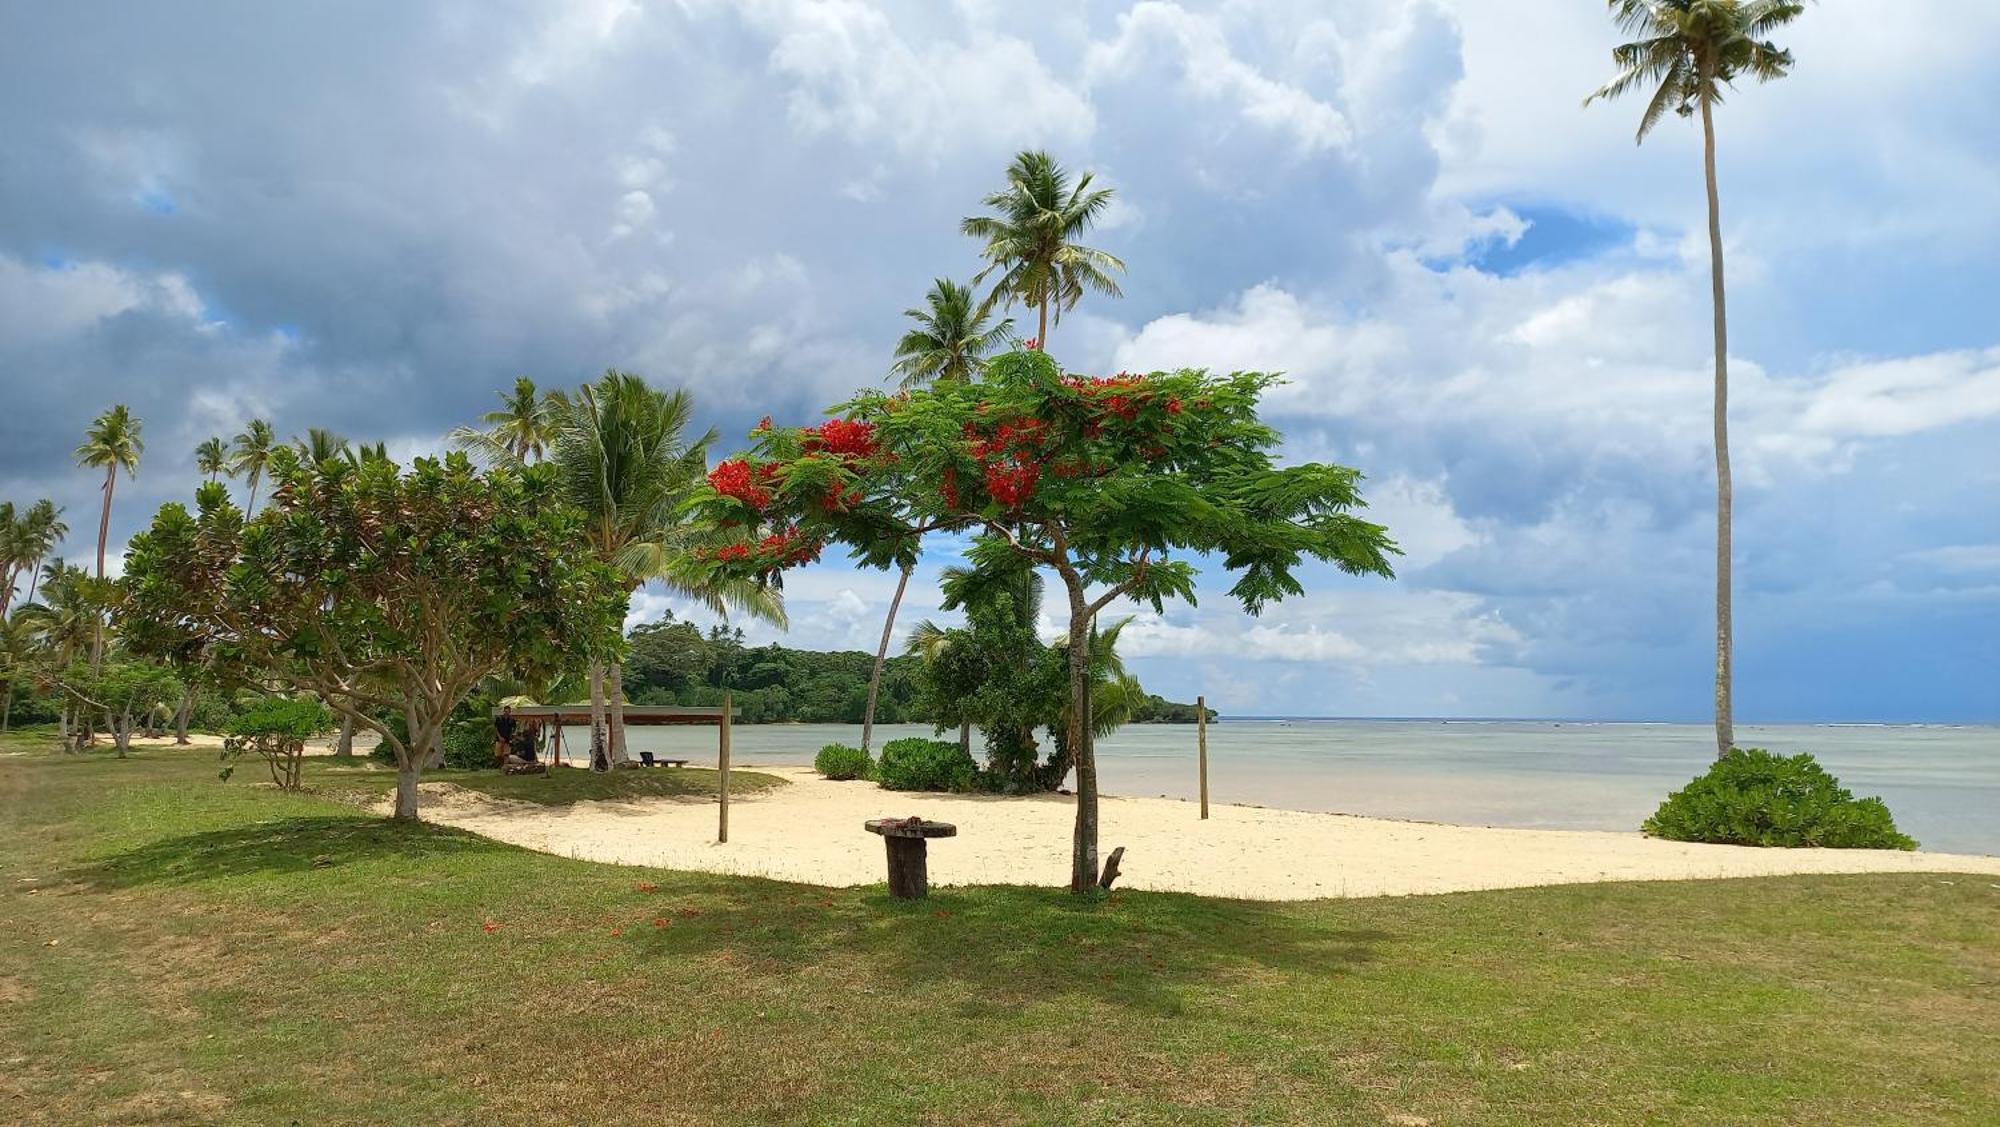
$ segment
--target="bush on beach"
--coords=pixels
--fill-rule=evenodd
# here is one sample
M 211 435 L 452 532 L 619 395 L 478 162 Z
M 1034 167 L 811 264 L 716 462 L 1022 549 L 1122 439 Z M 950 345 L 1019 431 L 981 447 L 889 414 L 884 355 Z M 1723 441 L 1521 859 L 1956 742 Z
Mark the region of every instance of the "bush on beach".
M 1878 797 L 1857 799 L 1807 753 L 1786 757 L 1757 748 L 1733 749 L 1683 789 L 1673 793 L 1641 827 L 1650 836 L 1681 841 L 1779 847 L 1916 849 L 1916 842 L 1896 829 L 1890 812 Z
M 873 762 L 866 750 L 838 743 L 827 745 L 820 750 L 814 761 L 815 770 L 829 780 L 850 780 L 870 778 L 873 772 Z
M 912 791 L 968 791 L 974 789 L 978 768 L 970 754 L 955 742 L 911 737 L 888 742 L 883 748 L 876 769 L 876 777 L 884 789 Z

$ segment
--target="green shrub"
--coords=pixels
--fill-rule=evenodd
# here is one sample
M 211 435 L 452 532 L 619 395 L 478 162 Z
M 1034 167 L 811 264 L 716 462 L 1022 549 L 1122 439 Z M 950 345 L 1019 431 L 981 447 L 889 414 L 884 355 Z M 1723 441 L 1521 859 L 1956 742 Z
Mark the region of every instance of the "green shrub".
M 496 766 L 495 749 L 498 737 L 492 716 L 484 714 L 467 719 L 454 720 L 447 724 L 443 739 L 445 764 L 448 768 L 463 769 L 492 768 Z
M 1890 813 L 1879 798 L 1857 799 L 1807 753 L 1788 757 L 1753 748 L 1732 750 L 1680 791 L 1674 792 L 1641 827 L 1647 835 L 1679 841 L 1785 847 L 1866 848 L 1915 849 L 1917 842 L 1897 830 Z
M 815 756 L 814 769 L 829 780 L 849 780 L 870 778 L 873 772 L 873 763 L 868 753 L 862 749 L 840 744 L 828 744 Z
M 876 777 L 884 789 L 914 791 L 967 791 L 973 789 L 978 767 L 970 755 L 955 742 L 913 738 L 890 741 L 883 747 L 876 769 Z

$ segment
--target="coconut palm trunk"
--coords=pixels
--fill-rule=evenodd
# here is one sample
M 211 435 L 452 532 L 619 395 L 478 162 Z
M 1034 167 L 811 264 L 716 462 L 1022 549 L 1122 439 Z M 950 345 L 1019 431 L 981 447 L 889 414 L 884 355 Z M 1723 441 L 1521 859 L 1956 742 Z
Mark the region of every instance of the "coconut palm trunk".
M 606 740 L 605 675 L 603 665 L 593 660 L 589 670 L 591 731 L 590 743 L 591 765 L 593 770 L 604 770 L 609 768 L 608 750 Z
M 1720 229 L 1715 137 L 1710 94 L 1712 65 L 1705 56 L 1702 62 L 1703 94 L 1699 101 L 1704 141 L 1704 159 L 1711 265 L 1714 347 L 1713 426 L 1717 492 L 1716 525 L 1716 602 L 1715 729 L 1718 757 L 1726 756 L 1733 745 L 1733 626 L 1732 541 L 1733 495 L 1728 439 L 1727 331 L 1723 249 Z
M 888 611 L 871 675 L 863 722 L 861 749 L 864 753 L 871 750 L 872 730 L 888 653 L 899 608 L 914 569 L 913 565 L 906 565 L 901 570 L 900 577 Z
M 607 717 L 607 737 L 610 763 L 612 767 L 621 767 L 629 761 L 626 745 L 626 731 L 624 711 L 625 701 L 623 682 L 623 661 L 609 663 L 609 687 L 606 695 Z
M 114 463 L 107 467 L 107 474 L 103 488 L 103 498 L 96 558 L 96 576 L 100 581 L 105 577 L 109 522 L 111 514 L 118 466 Z M 100 671 L 101 667 L 104 641 L 104 623 L 100 612 L 93 637 L 91 664 L 93 675 Z
M 197 693 L 195 685 L 191 681 L 184 689 L 183 699 L 176 715 L 175 745 L 184 746 L 190 744 L 189 731 L 192 709 L 195 703 Z

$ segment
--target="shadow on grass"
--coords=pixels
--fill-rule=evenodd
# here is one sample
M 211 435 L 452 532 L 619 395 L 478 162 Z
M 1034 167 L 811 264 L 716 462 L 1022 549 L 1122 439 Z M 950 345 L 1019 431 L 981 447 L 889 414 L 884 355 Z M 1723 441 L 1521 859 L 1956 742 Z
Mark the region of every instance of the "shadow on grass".
M 1162 893 L 1120 893 L 1108 899 L 1077 898 L 1062 890 L 1001 886 L 944 889 L 921 901 L 892 900 L 880 889 L 830 889 L 763 882 L 762 896 L 746 896 L 743 881 L 711 887 L 723 904 L 667 928 L 639 928 L 632 940 L 646 956 L 666 959 L 717 956 L 777 975 L 850 971 L 858 959 L 865 974 L 918 987 L 911 996 L 933 996 L 939 983 L 963 985 L 960 1017 L 999 1013 L 1064 995 L 1080 995 L 1169 1017 L 1183 1012 L 1186 991 L 1275 974 L 1334 977 L 1375 961 L 1395 936 L 1381 929 L 1340 926 L 1339 918 L 1282 905 Z
M 158 884 L 189 884 L 257 874 L 300 873 L 377 859 L 419 862 L 451 856 L 500 852 L 508 848 L 466 832 L 426 824 L 408 825 L 377 817 L 332 815 L 277 818 L 246 825 L 161 839 L 78 868 L 65 875 L 74 882 L 95 888 L 126 888 Z
M 880 887 L 836 889 L 753 878 L 593 864 L 539 855 L 447 827 L 400 824 L 376 817 L 332 814 L 290 817 L 161 839 L 77 868 L 65 876 L 86 888 L 115 889 L 321 872 L 353 893 L 372 895 L 338 872 L 344 866 L 375 861 L 387 875 L 425 875 L 413 912 L 457 914 L 467 900 L 513 905 L 509 934 L 526 941 L 561 940 L 580 958 L 621 949 L 638 957 L 637 973 L 709 959 L 766 979 L 833 976 L 908 997 L 950 997 L 959 1018 L 992 1015 L 1066 996 L 1080 996 L 1169 1018 L 1183 1011 L 1189 992 L 1283 976 L 1336 977 L 1373 962 L 1397 936 L 1383 930 L 1348 926 L 1349 914 L 1315 907 L 1138 892 L 1080 899 L 1063 890 L 1002 886 L 940 889 L 925 901 L 894 901 Z M 595 924 L 579 933 L 575 922 L 586 913 L 627 924 L 620 937 Z

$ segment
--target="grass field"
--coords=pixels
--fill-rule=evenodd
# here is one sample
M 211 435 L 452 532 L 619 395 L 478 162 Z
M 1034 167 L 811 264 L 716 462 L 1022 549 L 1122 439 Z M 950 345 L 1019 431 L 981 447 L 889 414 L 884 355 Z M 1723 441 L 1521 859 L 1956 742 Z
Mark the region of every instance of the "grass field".
M 1091 903 L 1043 888 L 948 889 L 921 903 L 890 902 L 880 888 L 844 890 L 566 861 L 439 828 L 396 826 L 324 796 L 283 796 L 240 775 L 218 784 L 212 752 L 64 757 L 23 738 L 0 745 L 0 1120 L 15 1122 L 432 1123 L 726 1122 L 1113 1123 L 2000 1122 L 2000 889 L 1984 877 L 1882 876 L 1617 885 L 1280 905 L 1129 892 Z

